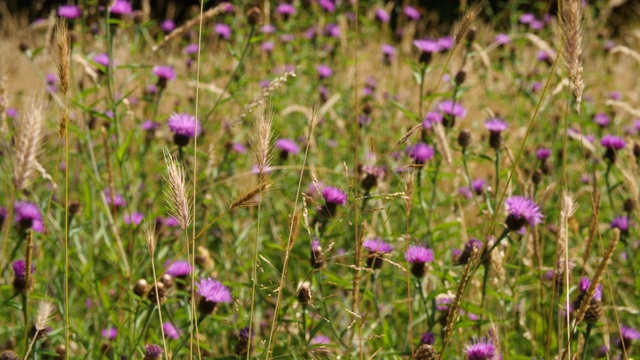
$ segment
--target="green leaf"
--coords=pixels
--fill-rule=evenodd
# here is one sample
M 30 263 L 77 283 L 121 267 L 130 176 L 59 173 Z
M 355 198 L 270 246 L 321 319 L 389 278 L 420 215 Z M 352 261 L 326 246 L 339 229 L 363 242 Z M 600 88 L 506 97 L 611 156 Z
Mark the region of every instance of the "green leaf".
M 134 131 L 130 131 L 125 142 L 119 147 L 116 153 L 117 158 L 120 163 L 123 159 L 127 149 L 132 139 L 135 132 Z

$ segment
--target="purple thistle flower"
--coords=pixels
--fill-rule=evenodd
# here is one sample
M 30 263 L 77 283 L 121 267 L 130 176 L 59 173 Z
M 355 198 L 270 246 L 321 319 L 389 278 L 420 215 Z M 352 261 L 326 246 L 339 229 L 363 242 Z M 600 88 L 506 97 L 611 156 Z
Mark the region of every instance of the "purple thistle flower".
M 439 39 L 438 38 L 437 43 L 440 49 L 440 51 L 450 50 L 454 45 L 454 40 L 452 36 L 445 36 Z
M 230 303 L 232 300 L 231 294 L 229 289 L 220 282 L 209 278 L 205 279 L 197 283 L 198 288 L 197 293 L 209 302 L 217 304 L 220 303 Z
M 451 303 L 452 302 L 452 298 L 448 295 L 447 294 L 444 294 L 437 296 L 435 301 L 436 303 L 436 309 L 439 311 L 448 311 Z
M 44 229 L 44 225 L 41 212 L 37 206 L 33 203 L 20 201 L 14 204 L 15 210 L 15 222 L 23 229 L 31 229 L 37 232 L 42 232 Z
M 582 294 L 586 293 L 591 283 L 588 277 L 587 278 L 586 276 L 581 278 L 579 285 L 579 288 Z M 602 284 L 598 284 L 596 287 L 593 297 L 594 300 L 601 301 L 602 299 L 602 288 L 603 290 Z
M 159 78 L 166 81 L 175 79 L 176 75 L 176 74 L 172 67 L 168 66 L 154 66 L 152 72 Z
M 551 54 L 543 50 L 539 50 L 536 55 L 537 60 L 540 62 L 544 62 L 548 64 L 550 64 L 552 60 L 551 58 L 552 58 Z M 555 56 L 556 55 L 552 56 L 555 57 Z
M 140 213 L 134 213 L 130 215 L 126 214 L 123 218 L 124 223 L 129 225 L 130 224 L 139 225 L 144 218 L 144 214 Z
M 376 17 L 377 20 L 383 23 L 387 23 L 390 21 L 390 17 L 388 13 L 383 9 L 382 8 L 378 8 L 375 13 Z
M 103 329 L 101 332 L 101 336 L 106 339 L 111 340 L 115 339 L 115 338 L 117 335 L 117 329 L 114 327 L 110 327 Z
M 190 43 L 192 44 L 187 45 L 184 50 L 185 54 L 190 55 L 196 54 L 198 52 L 199 48 L 198 44 L 194 43 Z
M 468 360 L 493 360 L 495 356 L 496 350 L 494 345 L 490 342 L 486 340 L 482 340 L 470 345 L 465 348 L 465 352 Z
M 363 241 L 363 247 L 372 253 L 381 254 L 385 254 L 389 253 L 394 249 L 391 245 L 383 241 L 382 239 L 377 238 L 375 239 L 371 239 Z
M 58 9 L 58 16 L 70 20 L 75 19 L 80 17 L 82 13 L 79 7 L 74 5 L 61 5 Z
M 109 65 L 109 59 L 108 55 L 103 53 L 98 53 L 100 54 L 96 54 L 93 58 L 93 61 L 98 64 L 103 66 L 104 67 L 108 67 Z
M 18 112 L 16 108 L 11 107 L 6 110 L 6 115 L 9 117 L 14 119 L 17 118 L 19 113 Z
M 608 149 L 614 150 L 618 150 L 623 149 L 626 145 L 626 143 L 624 139 L 613 135 L 606 135 L 601 138 L 601 145 L 607 148 Z
M 226 40 L 227 40 L 231 37 L 232 31 L 231 27 L 225 24 L 219 23 L 214 25 L 214 32 L 220 37 Z
M 416 21 L 420 19 L 421 17 L 419 10 L 411 6 L 405 6 L 403 10 L 404 14 L 410 19 Z
M 327 78 L 333 75 L 333 71 L 328 66 L 321 64 L 320 64 L 316 66 L 316 70 L 320 78 L 323 79 Z
M 270 34 L 274 33 L 276 29 L 274 25 L 268 24 L 269 25 L 264 25 L 260 28 L 260 32 L 264 34 Z
M 328 345 L 330 342 L 330 338 L 324 335 L 319 334 L 315 336 L 310 340 L 310 345 Z
M 534 201 L 522 196 L 513 196 L 506 199 L 505 204 L 508 214 L 505 222 L 509 230 L 514 231 L 518 231 L 527 223 L 532 227 L 533 227 L 542 222 L 543 216 L 538 206 Z
M 163 350 L 161 346 L 154 344 L 146 344 L 145 347 L 145 353 L 144 360 L 157 360 L 162 358 Z
M 471 186 L 476 194 L 477 195 L 481 195 L 486 187 L 487 183 L 484 179 L 475 179 L 471 182 Z
M 418 246 L 410 245 L 405 255 L 405 259 L 410 263 L 414 264 L 415 263 L 420 263 L 422 264 L 432 262 L 434 259 L 434 255 L 432 250 L 426 247 L 422 246 Z
M 265 52 L 270 53 L 275 49 L 275 43 L 271 41 L 267 41 L 260 46 L 260 49 Z
M 168 322 L 166 322 L 162 324 L 163 330 L 165 334 L 168 338 L 174 339 L 174 340 L 179 338 L 180 337 L 180 333 L 179 332 L 172 323 Z
M 387 44 L 383 44 L 382 46 L 381 44 L 381 51 L 383 55 L 383 59 L 384 63 L 388 65 L 394 60 L 396 53 L 396 48 L 391 45 Z
M 617 101 L 622 99 L 622 93 L 618 91 L 613 91 L 609 94 L 609 98 L 612 100 L 616 100 Z
M 551 150 L 547 148 L 541 147 L 542 148 L 538 148 L 536 152 L 536 158 L 539 160 L 544 161 L 548 159 L 551 155 Z
M 499 133 L 507 129 L 508 125 L 507 124 L 503 119 L 499 118 L 492 118 L 487 120 L 486 120 L 484 124 L 486 129 L 490 131 L 491 132 L 495 132 Z
M 437 106 L 438 110 L 447 115 L 456 117 L 457 118 L 465 118 L 467 113 L 465 108 L 459 103 L 457 103 L 451 100 L 442 100 Z
M 420 142 L 411 147 L 408 156 L 413 159 L 416 164 L 420 165 L 424 164 L 428 160 L 433 159 L 435 152 L 434 148 L 429 145 L 425 143 Z
M 630 224 L 629 220 L 627 216 L 621 216 L 613 219 L 610 224 L 611 228 L 618 229 L 623 233 L 628 233 Z
M 437 41 L 429 39 L 423 39 L 419 40 L 414 40 L 413 43 L 422 53 L 426 53 L 431 54 L 439 52 L 441 48 Z
M 291 4 L 287 3 L 283 3 L 283 4 L 278 5 L 276 9 L 276 13 L 281 15 L 285 15 L 285 17 L 291 16 L 296 14 L 296 10 L 294 6 Z
M 109 11 L 111 14 L 121 16 L 130 14 L 132 11 L 132 5 L 128 1 L 122 0 L 115 0 L 111 7 L 110 6 Z
M 602 112 L 594 115 L 593 119 L 595 123 L 599 125 L 601 127 L 605 127 L 610 124 L 611 120 L 607 114 Z
M 107 205 L 109 205 L 109 207 L 114 206 L 117 208 L 121 208 L 127 205 L 126 201 L 122 195 L 116 193 L 112 196 L 111 192 L 109 188 L 105 188 L 103 192 L 105 196 Z
M 529 24 L 536 20 L 535 15 L 530 13 L 524 13 L 526 14 L 522 14 L 519 18 L 519 21 L 523 24 Z
M 640 340 L 640 332 L 637 330 L 633 328 L 622 325 L 620 329 L 622 336 L 625 340 Z
M 14 277 L 19 278 L 25 278 L 26 276 L 26 265 L 25 260 L 21 259 L 17 260 L 12 263 L 12 268 L 14 273 Z M 31 273 L 34 273 L 35 269 L 34 265 L 32 263 L 31 265 Z
M 533 30 L 540 30 L 545 27 L 543 22 L 538 20 L 535 20 L 529 24 L 530 28 Z
M 146 131 L 154 131 L 160 128 L 161 124 L 157 122 L 155 122 L 151 120 L 145 120 L 141 125 L 141 129 L 142 129 Z
M 287 43 L 291 42 L 295 40 L 295 36 L 292 34 L 284 34 L 280 36 L 280 40 L 285 43 Z
M 283 139 L 279 139 L 276 141 L 274 147 L 282 151 L 282 153 L 287 154 L 285 155 L 292 154 L 298 154 L 300 149 L 299 147 L 293 140 L 284 138 Z
M 177 219 L 172 216 L 170 216 L 166 218 L 163 225 L 169 227 L 175 227 L 179 226 L 179 221 L 178 223 Z
M 420 342 L 421 344 L 425 344 L 432 345 L 435 343 L 435 335 L 432 333 L 428 331 L 421 335 Z
M 163 21 L 160 26 L 162 30 L 166 33 L 169 33 L 175 29 L 175 22 L 171 19 L 167 19 Z
M 458 188 L 458 193 L 467 199 L 471 199 L 474 197 L 470 188 L 466 186 L 465 186 Z
M 322 189 L 322 195 L 324 199 L 328 204 L 339 205 L 346 205 L 347 195 L 339 189 L 334 187 L 327 186 Z
M 183 278 L 187 276 L 192 272 L 192 268 L 189 262 L 180 260 L 172 263 L 168 261 L 165 265 L 167 274 L 173 277 Z
M 512 41 L 511 40 L 510 36 L 506 34 L 500 33 L 495 36 L 494 40 L 499 46 L 503 46 L 508 44 Z
M 174 133 L 174 142 L 179 146 L 185 146 L 191 138 L 198 136 L 201 132 L 200 122 L 196 118 L 189 114 L 183 113 L 175 113 L 168 118 L 168 126 L 170 131 Z
M 318 0 L 319 5 L 326 11 L 329 12 L 334 12 L 336 8 L 336 6 L 334 2 L 330 0 Z
M 443 117 L 442 113 L 435 111 L 430 111 L 429 113 L 428 111 L 423 122 L 423 127 L 426 129 L 430 129 L 437 123 L 442 123 L 443 119 Z

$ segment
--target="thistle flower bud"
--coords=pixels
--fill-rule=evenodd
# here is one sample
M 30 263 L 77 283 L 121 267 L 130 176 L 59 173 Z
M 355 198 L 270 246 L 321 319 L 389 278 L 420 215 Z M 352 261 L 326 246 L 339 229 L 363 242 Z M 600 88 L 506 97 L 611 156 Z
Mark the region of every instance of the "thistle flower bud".
M 168 274 L 165 274 L 160 278 L 160 282 L 164 284 L 165 288 L 168 289 L 172 288 L 174 284 L 174 281 L 172 276 Z
M 137 296 L 142 297 L 147 293 L 148 289 L 148 284 L 146 280 L 144 279 L 139 279 L 135 284 L 133 288 L 133 291 Z
M 466 72 L 462 71 L 458 71 L 455 76 L 455 81 L 456 85 L 460 85 L 463 84 L 466 79 Z
M 80 213 L 81 209 L 81 204 L 77 201 L 70 201 L 68 205 L 68 211 L 70 216 L 75 216 Z
M 151 301 L 156 302 L 163 303 L 166 299 L 166 289 L 165 285 L 161 282 L 156 282 L 155 286 L 151 286 L 150 291 L 149 289 L 148 297 Z
M 421 344 L 418 348 L 415 354 L 414 359 L 417 360 L 436 360 L 438 357 L 437 351 L 435 349 L 433 345 L 427 344 Z
M 624 203 L 623 207 L 624 211 L 629 213 L 634 211 L 636 207 L 636 201 L 632 198 L 627 198 Z
M 247 19 L 248 21 L 251 26 L 258 26 L 262 24 L 264 19 L 263 13 L 262 12 L 260 8 L 256 6 L 254 6 L 249 8 L 246 12 Z
M 310 288 L 310 284 L 309 282 L 305 282 L 300 285 L 297 295 L 297 298 L 300 303 L 304 305 L 306 305 L 310 303 L 312 298 L 312 293 Z
M 20 360 L 20 358 L 14 351 L 8 350 L 6 350 L 1 353 L 0 354 L 0 360 Z
M 323 252 L 323 250 L 319 240 L 315 238 L 312 242 L 311 249 L 310 263 L 313 269 L 319 269 L 323 267 L 326 262 L 326 258 Z
M 459 134 L 457 139 L 458 145 L 462 147 L 462 148 L 466 148 L 470 145 L 471 141 L 471 135 L 469 131 L 467 130 L 461 130 Z

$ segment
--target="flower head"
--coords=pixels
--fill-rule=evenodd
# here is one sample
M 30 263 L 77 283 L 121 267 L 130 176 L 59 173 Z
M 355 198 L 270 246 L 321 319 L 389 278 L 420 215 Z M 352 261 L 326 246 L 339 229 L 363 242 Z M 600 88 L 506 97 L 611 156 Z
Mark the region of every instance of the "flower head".
M 541 147 L 536 150 L 536 158 L 539 160 L 544 161 L 548 159 L 551 155 L 551 150 L 547 148 Z
M 605 127 L 610 124 L 611 120 L 607 114 L 602 112 L 594 115 L 593 119 L 595 123 L 599 125 L 601 127 Z
M 497 132 L 499 133 L 507 129 L 508 125 L 507 124 L 503 119 L 497 118 L 492 118 L 487 120 L 486 120 L 484 124 L 486 129 L 490 131 L 491 132 Z
M 26 276 L 26 264 L 24 260 L 20 259 L 15 261 L 12 264 L 12 268 L 14 273 L 14 277 L 19 278 L 25 278 Z M 35 272 L 35 268 L 33 264 L 31 264 L 31 273 Z
M 316 70 L 320 78 L 323 79 L 330 77 L 333 75 L 333 72 L 330 67 L 327 66 L 322 64 L 320 64 L 316 66 Z
M 481 195 L 484 191 L 485 188 L 487 184 L 486 180 L 482 179 L 474 179 L 471 183 L 471 187 L 472 187 L 474 191 L 477 195 Z
M 368 239 L 370 240 L 365 240 L 363 243 L 363 247 L 372 253 L 382 254 L 386 254 L 391 252 L 394 248 L 389 244 L 385 242 L 381 239 Z
M 185 261 L 180 261 L 180 260 L 172 263 L 168 261 L 165 265 L 167 274 L 173 277 L 185 277 L 191 273 L 192 268 L 189 262 Z
M 300 149 L 298 145 L 292 140 L 283 138 L 284 139 L 278 139 L 275 143 L 275 147 L 283 152 L 290 154 L 298 154 Z
M 581 293 L 586 294 L 587 291 L 591 283 L 588 277 L 584 276 L 586 277 L 582 277 L 579 284 L 579 288 Z M 601 301 L 602 299 L 602 288 L 603 290 L 602 284 L 598 284 L 596 287 L 593 297 L 594 300 Z
M 116 208 L 120 208 L 126 206 L 127 202 L 126 201 L 122 195 L 116 193 L 112 194 L 109 188 L 105 188 L 103 192 L 105 196 L 107 204 L 111 207 L 111 206 L 115 206 Z
M 495 36 L 494 40 L 498 45 L 503 46 L 508 44 L 512 41 L 511 40 L 510 36 L 506 34 L 500 33 Z
M 434 148 L 429 145 L 425 143 L 420 142 L 411 147 L 409 153 L 409 157 L 413 159 L 416 164 L 424 164 L 428 160 L 433 159 L 435 152 Z
M 168 126 L 171 131 L 176 135 L 180 135 L 188 138 L 192 138 L 199 135 L 201 133 L 201 129 L 200 122 L 193 116 L 189 114 L 183 113 L 175 113 L 169 117 L 168 122 Z
M 507 226 L 509 230 L 516 231 L 520 230 L 527 222 L 532 227 L 533 227 L 542 222 L 543 216 L 538 206 L 534 201 L 522 196 L 513 196 L 506 199 L 505 204 L 508 214 L 506 221 Z
M 383 23 L 387 23 L 390 21 L 390 17 L 388 13 L 383 9 L 382 8 L 378 8 L 375 13 L 376 17 L 377 20 Z
M 99 53 L 94 56 L 93 59 L 94 62 L 105 67 L 109 66 L 109 59 L 108 55 L 103 53 Z
M 528 13 L 524 13 L 526 14 L 522 14 L 519 18 L 519 21 L 524 24 L 528 24 L 532 23 L 536 19 L 534 14 Z
M 220 282 L 212 279 L 208 278 L 200 281 L 197 285 L 198 288 L 197 293 L 203 297 L 203 298 L 212 303 L 230 303 L 232 300 L 231 294 L 229 289 Z
M 179 338 L 180 337 L 180 333 L 179 332 L 172 323 L 168 322 L 166 322 L 162 324 L 163 330 L 165 334 L 168 338 L 174 339 L 174 340 Z
M 414 20 L 416 21 L 420 19 L 421 15 L 418 9 L 415 8 L 411 6 L 405 6 L 403 10 L 404 13 L 409 19 Z
M 435 342 L 435 335 L 432 333 L 428 331 L 421 335 L 420 342 L 422 344 L 426 344 L 433 345 Z
M 436 40 L 425 39 L 421 39 L 423 40 L 414 40 L 413 43 L 421 52 L 430 54 L 439 52 L 442 49 Z
M 145 353 L 144 360 L 158 360 L 162 358 L 163 350 L 161 346 L 154 344 L 146 344 L 145 347 Z
M 134 213 L 132 214 L 126 214 L 123 218 L 124 223 L 127 224 L 139 225 L 144 218 L 144 214 L 140 213 Z
M 330 339 L 327 336 L 319 334 L 319 335 L 314 336 L 310 341 L 310 345 L 326 345 L 330 343 Z
M 225 24 L 219 23 L 214 25 L 214 32 L 220 37 L 226 40 L 230 38 L 232 33 L 232 31 L 231 27 Z
M 278 5 L 276 9 L 276 13 L 282 15 L 288 16 L 295 15 L 296 11 L 295 7 L 291 4 L 287 3 L 283 3 L 279 5 Z
M 162 30 L 166 33 L 168 33 L 174 30 L 175 28 L 175 22 L 171 19 L 165 19 L 161 24 L 160 26 Z
M 111 340 L 115 339 L 115 338 L 117 335 L 117 329 L 114 327 L 110 327 L 103 329 L 101 332 L 101 336 L 106 339 Z
M 623 149 L 626 145 L 626 143 L 624 139 L 620 137 L 612 135 L 606 135 L 601 138 L 601 145 L 608 149 L 614 150 L 618 150 Z
M 31 229 L 37 232 L 42 232 L 44 229 L 44 224 L 42 220 L 42 215 L 38 207 L 34 203 L 20 201 L 15 203 L 15 221 L 21 228 L 26 229 Z
M 175 79 L 176 75 L 176 74 L 172 67 L 168 66 L 154 66 L 152 71 L 158 78 L 166 81 Z
M 451 296 L 450 296 L 446 294 L 442 294 L 436 297 L 436 309 L 439 311 L 448 311 L 452 300 Z
M 346 205 L 347 196 L 344 192 L 337 188 L 327 186 L 322 189 L 322 195 L 325 201 L 330 204 L 339 205 Z
M 123 16 L 121 15 L 127 15 L 131 13 L 132 11 L 132 6 L 130 2 L 123 0 L 115 0 L 109 10 L 111 14 Z
M 426 247 L 422 246 L 418 246 L 410 245 L 405 255 L 405 259 L 410 263 L 428 263 L 434 261 L 434 255 L 432 250 Z
M 426 129 L 430 129 L 437 123 L 442 123 L 443 119 L 443 117 L 442 113 L 435 111 L 430 111 L 429 113 L 428 111 L 423 122 L 423 127 Z
M 454 116 L 458 118 L 462 118 L 466 117 L 467 112 L 462 105 L 451 100 L 442 100 L 437 106 L 438 110 L 447 115 Z
M 63 5 L 58 8 L 58 16 L 69 20 L 79 18 L 82 14 L 80 9 L 78 6 L 72 5 Z
M 438 38 L 437 43 L 440 49 L 440 51 L 450 50 L 454 45 L 454 40 L 452 36 L 445 36 L 439 39 Z
M 465 352 L 468 360 L 493 360 L 496 352 L 495 346 L 489 341 L 482 340 L 470 345 L 465 348 Z
M 621 216 L 613 219 L 610 224 L 611 228 L 619 229 L 621 232 L 625 233 L 629 231 L 629 218 L 626 216 Z

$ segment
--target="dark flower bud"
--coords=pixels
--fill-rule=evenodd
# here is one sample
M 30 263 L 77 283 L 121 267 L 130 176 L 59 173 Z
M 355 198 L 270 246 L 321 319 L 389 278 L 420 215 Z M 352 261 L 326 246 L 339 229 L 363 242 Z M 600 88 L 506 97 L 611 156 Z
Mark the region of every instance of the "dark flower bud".
M 532 175 L 532 182 L 537 185 L 538 184 L 542 181 L 543 177 L 543 173 L 540 169 L 536 169 Z
M 75 216 L 80 213 L 81 209 L 81 206 L 79 202 L 77 201 L 70 201 L 68 205 L 68 211 L 70 215 L 71 216 Z
M 309 304 L 312 298 L 312 293 L 310 288 L 310 284 L 308 282 L 304 282 L 300 287 L 297 294 L 297 298 L 298 300 L 301 304 L 305 305 Z
M 629 212 L 629 213 L 634 211 L 636 207 L 636 201 L 632 198 L 627 198 L 624 203 L 623 208 L 625 212 Z
M 64 358 L 66 354 L 66 346 L 63 344 L 59 344 L 55 349 L 56 354 L 61 358 Z
M 323 267 L 326 262 L 326 258 L 324 254 L 323 255 L 323 250 L 318 240 L 314 239 L 312 242 L 310 261 L 311 266 L 315 269 L 319 269 Z
M 20 42 L 19 44 L 19 48 L 21 52 L 25 53 L 30 50 L 30 48 L 28 44 L 24 42 Z
M 493 131 L 491 131 L 489 137 L 489 143 L 490 147 L 496 150 L 500 149 L 502 146 L 502 139 L 501 132 Z
M 160 282 L 164 285 L 166 289 L 169 289 L 173 287 L 174 283 L 173 277 L 172 276 L 168 274 L 164 274 L 160 279 Z
M 640 160 L 640 144 L 634 144 L 633 149 L 633 153 L 637 160 Z
M 416 360 L 436 360 L 438 357 L 437 351 L 435 349 L 433 345 L 427 344 L 421 344 L 416 351 L 414 358 Z
M 254 6 L 249 8 L 246 12 L 246 14 L 249 24 L 253 26 L 258 26 L 262 24 L 264 19 L 263 13 L 262 12 L 260 8 L 256 6 Z
M 147 281 L 144 279 L 139 279 L 135 284 L 133 288 L 133 293 L 140 297 L 144 297 L 148 290 L 149 290 Z
M 20 360 L 20 358 L 14 351 L 8 350 L 6 350 L 1 353 L 0 354 L 0 360 Z
M 155 302 L 163 303 L 166 299 L 166 289 L 165 285 L 161 282 L 157 282 L 154 287 L 152 285 L 148 294 L 148 298 L 152 301 Z
M 459 85 L 463 84 L 466 79 L 466 72 L 462 71 L 457 72 L 455 76 L 455 82 L 458 86 Z
M 465 148 L 469 146 L 471 142 L 471 135 L 469 131 L 467 130 L 463 130 L 459 133 L 457 141 L 459 145 L 463 148 Z
M 204 297 L 202 297 L 198 303 L 198 309 L 202 315 L 208 315 L 212 314 L 216 307 L 217 303 L 210 301 L 209 301 Z

